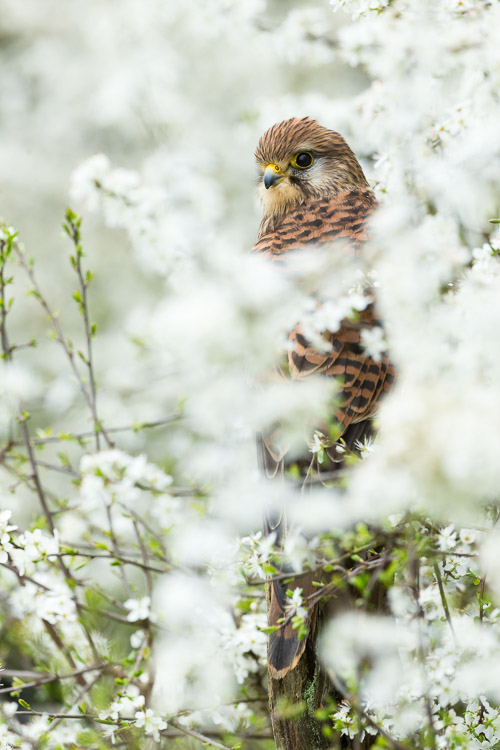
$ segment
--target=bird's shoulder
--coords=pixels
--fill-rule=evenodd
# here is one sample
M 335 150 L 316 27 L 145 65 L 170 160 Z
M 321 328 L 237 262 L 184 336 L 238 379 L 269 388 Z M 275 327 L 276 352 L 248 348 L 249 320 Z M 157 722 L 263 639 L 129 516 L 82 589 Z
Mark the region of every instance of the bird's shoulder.
M 264 228 L 253 248 L 253 252 L 262 252 L 275 256 L 285 252 L 312 244 L 323 244 L 338 239 L 346 239 L 358 244 L 366 240 L 366 219 L 376 206 L 376 198 L 370 190 L 354 189 L 335 195 L 309 199 L 295 206 L 287 211 L 276 226 L 268 231 Z

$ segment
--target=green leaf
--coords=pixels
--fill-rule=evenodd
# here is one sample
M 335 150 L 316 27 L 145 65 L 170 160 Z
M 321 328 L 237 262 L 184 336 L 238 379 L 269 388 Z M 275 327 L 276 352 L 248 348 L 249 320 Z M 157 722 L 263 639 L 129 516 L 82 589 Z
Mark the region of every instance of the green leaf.
M 31 712 L 32 709 L 29 703 L 27 703 L 24 699 L 20 698 L 19 697 L 18 703 L 19 701 L 19 704 L 28 710 L 30 710 Z
M 269 563 L 265 565 L 264 564 L 263 569 L 266 574 L 272 575 L 277 574 L 280 572 L 276 567 Z
M 364 592 L 370 579 L 369 573 L 363 572 L 358 575 L 350 579 L 350 583 L 361 592 Z
M 395 574 L 398 569 L 399 565 L 399 560 L 394 560 L 388 567 L 379 574 L 379 579 L 387 589 L 393 584 Z
M 87 706 L 86 702 L 84 700 L 78 707 L 79 710 L 82 714 L 86 714 Z

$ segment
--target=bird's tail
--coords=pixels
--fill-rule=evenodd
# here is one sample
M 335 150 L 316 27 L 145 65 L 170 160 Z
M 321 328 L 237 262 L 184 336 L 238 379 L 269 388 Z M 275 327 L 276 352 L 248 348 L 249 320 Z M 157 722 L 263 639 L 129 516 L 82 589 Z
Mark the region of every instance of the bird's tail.
M 318 608 L 317 605 L 307 605 L 307 598 L 316 591 L 313 586 L 314 572 L 308 572 L 294 577 L 288 583 L 282 578 L 270 578 L 266 585 L 266 596 L 268 603 L 268 626 L 277 628 L 269 634 L 268 647 L 268 666 L 271 676 L 275 679 L 283 679 L 289 671 L 296 667 L 304 651 L 310 633 L 314 630 Z M 298 588 L 302 589 L 302 596 L 303 606 L 307 608 L 307 614 L 304 621 L 305 629 L 293 627 L 292 618 L 293 612 L 290 608 L 291 599 L 287 592 Z
M 314 628 L 318 606 L 308 606 L 307 597 L 314 593 L 313 581 L 314 573 L 308 572 L 298 576 L 285 564 L 275 565 L 276 573 L 266 582 L 266 594 L 268 609 L 268 626 L 276 629 L 270 633 L 268 643 L 268 665 L 271 676 L 280 680 L 297 665 L 304 651 L 309 633 Z M 263 473 L 269 478 L 283 477 L 285 451 L 280 451 L 276 445 L 273 434 L 259 434 L 257 440 L 259 465 Z M 263 522 L 266 535 L 275 534 L 274 543 L 279 550 L 286 535 L 286 514 L 284 506 L 273 506 L 265 510 Z M 308 611 L 302 628 L 294 628 L 292 621 L 291 597 L 286 592 L 292 592 L 301 588 L 303 605 Z

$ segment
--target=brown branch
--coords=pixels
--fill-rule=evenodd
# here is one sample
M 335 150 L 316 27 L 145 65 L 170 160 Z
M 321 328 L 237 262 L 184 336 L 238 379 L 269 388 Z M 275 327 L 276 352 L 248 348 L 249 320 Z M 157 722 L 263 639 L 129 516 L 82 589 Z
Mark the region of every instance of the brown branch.
M 205 735 L 197 731 L 181 725 L 173 721 L 170 721 L 170 724 L 176 728 L 181 733 L 192 737 L 199 740 L 205 744 L 223 750 L 232 750 L 229 747 L 213 740 L 207 735 Z
M 456 644 L 456 636 L 451 618 L 451 616 L 446 596 L 444 589 L 442 578 L 438 563 L 435 561 L 433 566 L 440 594 L 442 604 L 446 619 L 449 626 L 454 639 Z
M 73 373 L 77 380 L 81 392 L 93 416 L 94 413 L 93 408 L 92 394 L 87 387 L 77 366 L 73 349 L 64 334 L 57 316 L 51 308 L 43 294 L 34 273 L 32 266 L 26 259 L 23 252 L 16 242 L 13 246 L 20 263 L 29 278 L 34 294 L 51 323 L 55 333 L 56 340 L 61 346 L 66 355 Z M 99 425 L 99 429 L 107 443 L 111 448 L 113 444 L 102 425 Z

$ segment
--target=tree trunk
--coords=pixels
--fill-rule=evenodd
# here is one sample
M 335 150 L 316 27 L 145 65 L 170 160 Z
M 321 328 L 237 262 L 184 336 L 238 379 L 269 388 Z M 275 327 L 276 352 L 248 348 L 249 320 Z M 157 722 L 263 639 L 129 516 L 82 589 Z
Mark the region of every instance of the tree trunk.
M 268 686 L 269 706 L 273 732 L 277 750 L 370 750 L 378 737 L 366 734 L 362 741 L 358 735 L 353 738 L 332 731 L 332 720 L 326 717 L 319 719 L 315 716 L 317 709 L 328 706 L 330 714 L 334 705 L 339 705 L 343 697 L 334 687 L 325 670 L 320 663 L 316 649 L 318 633 L 326 620 L 330 620 L 335 614 L 352 606 L 353 602 L 353 593 L 348 590 L 341 595 L 331 599 L 319 611 L 314 630 L 308 636 L 304 652 L 295 668 L 289 671 L 283 679 L 275 679 L 268 670 Z M 372 594 L 370 603 L 376 611 L 383 611 L 386 605 L 386 596 L 385 587 L 376 585 Z M 269 598 L 269 583 L 266 583 L 266 592 Z M 326 736 L 323 728 L 328 728 Z
M 274 679 L 268 672 L 269 705 L 273 731 L 277 750 L 325 750 L 331 747 L 331 741 L 323 735 L 322 724 L 315 716 L 315 711 L 321 706 L 327 683 L 325 672 L 320 666 L 315 650 L 313 638 L 309 638 L 305 650 L 297 666 L 281 679 Z

